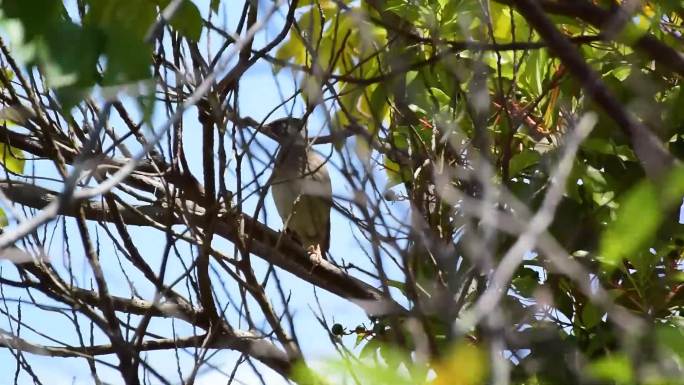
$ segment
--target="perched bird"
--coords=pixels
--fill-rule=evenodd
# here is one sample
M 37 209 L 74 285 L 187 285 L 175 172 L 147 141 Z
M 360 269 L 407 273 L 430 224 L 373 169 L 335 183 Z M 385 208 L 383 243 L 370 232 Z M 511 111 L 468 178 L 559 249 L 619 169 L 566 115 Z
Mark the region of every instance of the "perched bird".
M 284 118 L 273 121 L 268 125 L 280 146 L 275 159 L 271 182 L 271 190 L 276 207 L 287 231 L 306 248 L 307 252 L 319 260 L 325 259 L 329 247 L 330 233 L 330 214 L 332 203 L 332 190 L 330 177 L 324 159 L 313 150 L 303 135 L 305 128 L 305 122 L 296 118 Z

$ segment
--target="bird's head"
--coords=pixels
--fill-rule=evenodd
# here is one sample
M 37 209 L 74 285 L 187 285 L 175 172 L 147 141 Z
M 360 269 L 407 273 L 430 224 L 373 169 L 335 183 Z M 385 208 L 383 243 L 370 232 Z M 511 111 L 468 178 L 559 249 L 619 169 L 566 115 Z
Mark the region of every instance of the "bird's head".
M 303 138 L 305 123 L 302 119 L 291 117 L 286 117 L 284 118 L 277 119 L 267 124 L 270 130 L 276 140 L 281 143 L 287 143 Z

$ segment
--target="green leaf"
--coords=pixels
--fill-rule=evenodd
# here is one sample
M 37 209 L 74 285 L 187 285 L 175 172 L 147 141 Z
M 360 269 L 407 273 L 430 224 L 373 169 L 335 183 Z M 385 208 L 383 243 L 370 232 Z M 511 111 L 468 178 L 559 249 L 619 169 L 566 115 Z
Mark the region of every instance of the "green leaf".
M 509 176 L 514 177 L 526 169 L 538 163 L 542 156 L 536 151 L 532 150 L 526 150 L 514 155 L 511 159 L 509 163 Z
M 87 25 L 80 25 L 73 23 L 62 16 L 62 2 L 51 0 L 10 0 L 2 2 L 2 9 L 6 16 L 19 19 L 24 28 L 24 49 L 32 47 L 29 64 L 38 64 L 47 81 L 48 86 L 57 90 L 57 95 L 63 107 L 68 110 L 72 105 L 81 100 L 81 89 L 88 88 L 94 85 L 97 78 L 96 64 L 102 50 L 99 31 Z M 64 86 L 72 88 L 71 93 L 65 92 Z
M 388 156 L 384 156 L 383 161 L 386 172 L 388 179 L 387 186 L 386 184 L 385 189 L 388 189 L 399 184 L 403 182 L 401 175 L 401 169 L 399 165 L 395 162 L 391 160 Z
M 32 40 L 35 36 L 42 35 L 49 31 L 55 23 L 60 21 L 61 2 L 54 0 L 2 0 L 2 9 L 5 15 L 9 18 L 18 18 L 22 23 L 24 27 L 26 36 L 26 41 Z
M 590 165 L 583 165 L 584 169 L 584 174 L 582 178 L 583 183 L 594 191 L 607 191 L 608 183 L 602 172 L 594 167 Z
M 609 191 L 605 192 L 594 192 L 591 194 L 593 202 L 598 206 L 603 206 L 608 204 L 614 200 L 615 193 L 612 191 Z
M 662 219 L 662 210 L 655 186 L 649 181 L 643 181 L 629 191 L 620 203 L 616 220 L 609 224 L 601 239 L 601 254 L 605 263 L 611 266 L 617 266 L 624 258 L 628 258 L 647 242 L 656 231 Z
M 381 346 L 380 343 L 373 338 L 368 341 L 359 354 L 360 359 L 361 358 L 372 358 L 376 356 L 377 352 Z
M 525 62 L 523 75 L 521 79 L 528 88 L 531 94 L 535 96 L 540 95 L 543 91 L 543 84 L 547 71 L 549 63 L 548 56 L 544 50 L 535 50 L 529 54 L 529 58 Z
M 661 196 L 665 206 L 670 206 L 674 204 L 678 204 L 681 201 L 684 194 L 684 167 L 677 167 L 669 173 L 665 179 L 664 177 L 665 182 L 660 191 Z
M 305 47 L 299 39 L 293 37 L 285 43 L 279 47 L 276 53 L 275 57 L 280 60 L 286 62 L 291 61 L 296 64 L 304 64 L 305 59 L 306 55 L 306 51 Z M 274 72 L 279 72 L 283 67 L 277 64 L 274 64 Z
M 50 68 L 46 69 L 49 77 L 51 71 L 55 70 L 59 71 L 61 76 L 75 77 L 75 81 L 67 83 L 66 85 L 77 84 L 87 86 L 93 85 L 96 78 L 96 66 L 101 47 L 102 37 L 94 30 L 88 27 L 83 28 L 72 23 L 59 23 L 49 36 L 46 37 L 48 44 L 50 57 L 45 58 L 45 61 L 50 63 Z M 55 84 L 54 75 L 51 82 L 53 86 L 60 86 L 65 84 Z
M 610 155 L 619 157 L 622 161 L 635 160 L 636 158 L 630 147 L 626 145 L 616 145 L 612 140 L 604 138 L 588 138 L 582 143 L 581 148 L 584 150 L 599 154 Z
M 7 216 L 5 212 L 1 207 L 0 209 L 0 228 L 4 228 L 5 227 L 9 224 Z
M 362 333 L 357 333 L 356 336 L 354 348 L 355 346 L 355 348 L 359 346 L 364 339 L 366 338 L 366 335 Z
M 117 36 L 109 36 L 106 52 L 108 59 L 103 81 L 105 85 L 116 85 L 128 82 L 146 79 L 150 78 L 151 74 L 149 65 L 151 60 L 152 48 L 141 40 L 131 35 L 125 31 L 121 31 Z
M 316 105 L 322 102 L 323 92 L 323 88 L 322 83 L 320 78 L 314 75 L 303 74 L 300 87 L 301 91 L 302 98 L 306 101 L 307 105 L 312 106 Z
M 388 286 L 393 287 L 398 289 L 403 293 L 405 293 L 406 287 L 405 283 L 403 283 L 403 282 L 391 279 L 387 279 L 387 282 Z
M 469 385 L 484 384 L 487 376 L 489 362 L 485 352 L 478 346 L 466 344 L 460 344 L 443 361 L 437 364 L 435 368 L 436 378 L 433 385 L 447 385 L 456 384 Z
M 373 117 L 371 120 L 371 127 L 368 127 L 369 131 L 375 135 L 379 131 L 377 126 L 382 124 L 381 123 L 388 115 L 389 107 L 387 91 L 383 85 L 380 84 L 372 91 L 370 99 L 370 107 Z
M 0 161 L 5 168 L 9 171 L 13 173 L 19 174 L 23 173 L 25 161 L 24 156 L 22 151 L 7 145 L 3 143 L 0 143 Z
M 538 287 L 539 283 L 539 274 L 535 271 L 531 269 L 527 268 L 521 268 L 518 273 L 516 277 L 512 280 L 513 285 L 518 292 L 522 295 L 526 297 L 532 297 L 534 293 L 534 290 Z
M 142 120 L 151 126 L 154 113 L 155 99 L 155 94 L 146 94 L 148 95 L 143 94 L 136 98 L 137 105 L 142 115 Z
M 380 355 L 390 369 L 398 369 L 399 365 L 405 362 L 409 362 L 406 357 L 398 353 L 395 348 L 390 345 L 386 344 L 381 344 L 378 350 Z
M 412 181 L 412 174 L 410 169 L 407 165 L 403 167 L 389 158 L 386 154 L 383 158 L 383 162 L 386 172 L 388 179 L 388 181 L 385 187 L 385 190 L 402 183 Z
M 89 0 L 90 8 L 84 19 L 84 26 L 99 30 L 105 38 L 105 45 L 106 67 L 103 81 L 104 85 L 110 86 L 150 78 L 150 70 L 152 47 L 143 40 L 156 20 L 157 12 L 155 3 L 159 4 L 164 1 L 114 0 Z
M 628 65 L 624 65 L 616 68 L 609 72 L 619 80 L 619 81 L 623 81 L 628 78 L 631 73 L 632 69 L 632 67 Z
M 601 238 L 601 255 L 605 263 L 610 266 L 615 266 L 625 258 L 629 258 L 653 236 L 662 222 L 664 213 L 680 203 L 684 192 L 684 168 L 678 166 L 666 176 L 658 187 L 648 180 L 643 181 L 629 191 L 621 201 L 616 216 L 616 220 L 611 222 Z
M 345 128 L 350 122 L 347 116 L 344 111 L 339 110 L 335 112 L 333 117 L 331 121 L 331 129 L 332 133 L 338 133 L 346 129 Z M 341 151 L 345 144 L 345 137 L 342 135 L 336 136 L 332 144 L 336 151 Z
M 96 65 L 103 48 L 104 36 L 99 31 L 88 26 L 83 27 L 67 22 L 57 24 L 51 33 L 45 37 L 46 48 L 37 50 L 49 86 L 56 88 L 56 92 L 64 110 L 67 111 L 76 104 L 81 101 L 84 95 L 95 84 L 99 77 Z
M 590 329 L 599 324 L 601 321 L 604 314 L 597 306 L 590 302 L 586 302 L 582 308 L 581 319 L 582 323 L 586 328 Z
M 213 12 L 218 13 L 221 0 L 211 0 L 210 4 L 210 8 Z
M 436 87 L 430 87 L 430 91 L 431 93 L 437 100 L 442 106 L 448 106 L 451 102 L 451 97 L 441 89 Z
M 355 152 L 360 162 L 361 162 L 367 170 L 371 168 L 370 160 L 371 162 L 372 149 L 370 145 L 366 139 L 361 137 L 357 137 L 355 141 Z
M 170 21 L 170 25 L 185 37 L 194 42 L 200 41 L 203 22 L 200 11 L 195 4 L 188 0 L 183 1 L 183 2 Z
M 618 41 L 627 45 L 631 45 L 636 43 L 643 35 L 647 33 L 648 26 L 641 23 L 637 24 L 637 23 L 632 22 L 630 23 L 626 23 L 624 27 L 620 30 L 620 34 L 616 37 Z M 641 20 L 645 20 L 645 18 L 637 16 Z
M 684 328 L 680 327 L 664 326 L 660 326 L 656 331 L 656 336 L 658 341 L 662 346 L 666 347 L 676 354 L 681 358 L 684 359 Z
M 633 373 L 632 366 L 628 358 L 623 355 L 613 355 L 598 359 L 589 365 L 589 373 L 594 377 L 601 380 L 609 380 L 614 381 L 619 384 L 623 384 L 630 383 L 633 378 Z
M 310 384 L 320 383 L 321 381 L 316 372 L 312 371 L 310 367 L 302 360 L 297 360 L 293 366 L 292 373 L 292 378 L 295 382 L 299 383 Z
M 157 17 L 157 11 L 154 2 L 150 1 L 130 0 L 87 0 L 90 4 L 90 9 L 84 20 L 84 24 L 103 30 L 111 38 L 116 38 L 120 31 L 125 31 L 127 35 L 142 41 L 155 22 Z

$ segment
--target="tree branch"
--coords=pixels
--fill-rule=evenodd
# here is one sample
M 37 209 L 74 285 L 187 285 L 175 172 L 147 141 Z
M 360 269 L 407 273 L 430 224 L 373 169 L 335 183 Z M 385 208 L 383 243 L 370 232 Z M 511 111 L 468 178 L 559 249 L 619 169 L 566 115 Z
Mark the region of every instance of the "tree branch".
M 328 262 L 312 259 L 304 249 L 297 243 L 248 216 L 240 213 L 229 213 L 216 223 L 216 234 L 238 245 L 244 244 L 243 239 L 248 233 L 252 237 L 249 252 L 321 288 L 357 304 L 370 314 L 402 313 L 404 309 L 390 298 L 386 298 L 381 292 L 372 286 L 350 275 Z M 0 182 L 0 187 L 9 199 L 19 204 L 37 209 L 41 209 L 58 197 L 59 193 L 31 184 L 5 180 Z M 149 220 L 146 216 L 166 226 L 184 223 L 177 217 L 171 219 L 166 207 L 154 205 L 143 205 L 130 208 L 118 204 L 118 211 L 127 225 L 149 226 Z M 74 203 L 60 211 L 57 215 L 76 216 L 79 205 L 83 208 L 87 219 L 92 220 L 110 222 L 116 219 L 109 209 L 106 203 L 86 200 Z M 190 213 L 191 225 L 201 227 L 204 223 L 204 209 L 196 207 L 194 212 Z
M 233 331 L 233 335 L 221 335 L 212 339 L 210 343 L 206 343 L 206 335 L 193 336 L 182 338 L 161 339 L 144 341 L 139 347 L 140 351 L 148 351 L 185 348 L 232 349 L 253 357 L 262 362 L 284 376 L 290 376 L 294 362 L 290 361 L 285 353 L 269 342 L 249 332 L 239 331 Z M 89 358 L 100 355 L 114 354 L 118 350 L 110 344 L 81 347 L 75 346 L 58 347 L 54 346 L 44 346 L 28 342 L 24 339 L 12 335 L 0 330 L 0 347 L 5 347 L 43 356 L 68 358 L 73 357 Z

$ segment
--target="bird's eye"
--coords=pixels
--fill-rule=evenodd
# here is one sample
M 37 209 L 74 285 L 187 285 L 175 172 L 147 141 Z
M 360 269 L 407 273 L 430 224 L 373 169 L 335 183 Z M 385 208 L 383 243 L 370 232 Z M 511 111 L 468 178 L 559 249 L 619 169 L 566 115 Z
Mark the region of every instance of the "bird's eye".
M 281 136 L 285 134 L 285 130 L 283 125 L 282 122 L 275 122 L 270 125 L 271 131 L 275 134 L 279 136 Z

